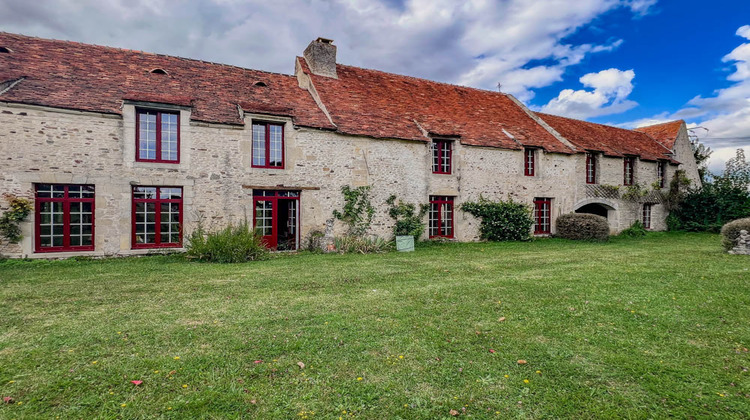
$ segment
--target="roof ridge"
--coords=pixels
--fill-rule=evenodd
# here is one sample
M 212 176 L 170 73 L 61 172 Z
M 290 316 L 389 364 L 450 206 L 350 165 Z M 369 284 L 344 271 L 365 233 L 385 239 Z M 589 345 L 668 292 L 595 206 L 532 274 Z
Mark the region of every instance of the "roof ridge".
M 7 35 L 50 42 L 66 44 L 72 44 L 87 47 L 92 47 L 116 51 L 136 53 L 160 57 L 164 57 L 219 66 L 233 68 L 248 71 L 252 71 L 275 75 L 284 76 L 294 78 L 294 75 L 257 69 L 230 64 L 216 62 L 179 56 L 125 48 L 75 41 L 49 38 L 45 38 L 15 33 L 0 31 L 0 35 Z
M 501 95 L 507 97 L 510 95 L 504 92 L 499 91 L 495 91 L 484 89 L 452 83 L 437 81 L 429 79 L 413 76 L 396 73 L 389 72 L 381 70 L 367 68 L 363 67 L 337 63 L 337 66 L 347 67 L 357 69 L 373 72 L 396 76 L 419 81 L 426 82 L 454 87 L 482 92 L 485 93 L 489 93 L 497 95 Z
M 637 127 L 632 130 L 638 131 L 639 129 L 646 128 L 654 127 L 662 125 L 673 124 L 678 122 L 685 123 L 684 119 L 676 119 L 678 120 L 673 120 L 660 123 L 653 124 Z
M 549 116 L 571 120 L 605 127 L 620 130 L 632 132 L 636 132 L 640 134 L 647 134 L 634 129 L 629 129 L 606 124 L 599 123 L 588 121 L 582 119 L 567 117 L 559 115 L 552 114 L 540 112 L 535 112 L 536 114 L 544 116 L 544 115 Z

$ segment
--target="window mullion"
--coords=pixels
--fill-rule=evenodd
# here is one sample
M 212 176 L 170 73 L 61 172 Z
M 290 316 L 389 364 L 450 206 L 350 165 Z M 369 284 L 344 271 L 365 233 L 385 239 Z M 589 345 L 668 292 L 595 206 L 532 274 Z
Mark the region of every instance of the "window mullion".
M 155 240 L 154 242 L 156 246 L 161 245 L 161 234 L 160 230 L 161 224 L 161 199 L 160 201 L 161 188 L 156 188 L 156 196 L 154 212 L 155 212 L 155 226 L 154 230 L 155 234 Z
M 161 161 L 161 148 L 162 144 L 161 121 L 162 113 L 157 111 L 156 116 L 156 139 L 155 150 L 156 148 L 155 157 L 155 161 Z

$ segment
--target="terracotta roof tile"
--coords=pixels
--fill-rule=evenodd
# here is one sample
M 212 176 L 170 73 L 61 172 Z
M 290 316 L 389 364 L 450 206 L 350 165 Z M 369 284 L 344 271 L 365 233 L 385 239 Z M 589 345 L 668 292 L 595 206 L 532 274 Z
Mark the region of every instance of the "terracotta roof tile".
M 681 129 L 685 123 L 683 120 L 678 120 L 669 122 L 648 126 L 636 128 L 635 130 L 647 134 L 669 149 L 672 150 Z
M 214 123 L 243 124 L 237 108 L 237 104 L 253 104 L 245 111 L 252 112 L 262 110 L 267 114 L 283 108 L 283 115 L 292 116 L 296 125 L 330 129 L 334 128 L 306 90 L 299 88 L 294 76 L 259 71 L 190 59 L 63 41 L 43 39 L 0 32 L 0 45 L 11 49 L 12 53 L 0 55 L 0 82 L 26 77 L 25 79 L 0 96 L 0 101 L 13 102 L 106 113 L 120 114 L 122 99 L 192 106 L 191 119 Z M 149 73 L 154 68 L 166 69 L 168 75 Z M 267 86 L 255 86 L 258 81 L 264 82 Z
M 608 156 L 620 157 L 628 155 L 637 156 L 644 160 L 672 160 L 670 155 L 671 151 L 644 133 L 638 131 L 630 130 L 542 113 L 537 113 L 543 120 L 564 137 L 582 150 L 599 151 Z
M 520 149 L 524 146 L 541 147 L 551 152 L 574 153 L 572 149 L 564 144 L 537 122 L 524 109 L 503 93 L 489 91 L 453 85 L 345 65 L 337 65 L 338 79 L 315 75 L 311 73 L 304 58 L 297 57 L 302 70 L 311 77 L 316 90 L 340 132 L 370 137 L 427 141 L 423 130 L 435 136 L 458 136 L 463 144 L 511 149 Z

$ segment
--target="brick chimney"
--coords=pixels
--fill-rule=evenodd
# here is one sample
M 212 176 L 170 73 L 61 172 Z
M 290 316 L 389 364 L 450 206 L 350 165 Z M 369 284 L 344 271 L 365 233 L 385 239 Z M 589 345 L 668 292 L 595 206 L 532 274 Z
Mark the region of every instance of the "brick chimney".
M 336 67 L 336 55 L 337 47 L 333 44 L 333 40 L 319 37 L 314 41 L 312 41 L 304 51 L 303 55 L 310 69 L 314 74 L 327 77 L 337 78 Z

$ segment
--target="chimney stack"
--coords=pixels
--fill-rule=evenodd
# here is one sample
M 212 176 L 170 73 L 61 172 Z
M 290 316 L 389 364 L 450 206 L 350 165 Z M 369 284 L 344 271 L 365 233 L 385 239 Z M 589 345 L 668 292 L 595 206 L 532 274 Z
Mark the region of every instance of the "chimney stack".
M 337 47 L 333 44 L 333 40 L 320 37 L 312 41 L 304 51 L 303 55 L 310 69 L 314 74 L 327 77 L 337 78 L 336 67 L 336 55 Z

